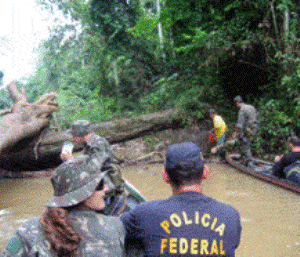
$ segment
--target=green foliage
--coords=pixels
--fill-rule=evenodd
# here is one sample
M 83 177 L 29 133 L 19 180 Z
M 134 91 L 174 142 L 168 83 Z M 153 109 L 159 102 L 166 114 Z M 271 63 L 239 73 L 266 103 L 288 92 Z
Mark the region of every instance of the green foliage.
M 0 95 L 0 109 L 5 109 L 11 107 L 13 103 L 9 96 L 9 94 L 7 90 L 2 89 Z
M 283 138 L 291 133 L 291 132 L 288 126 L 291 122 L 291 118 L 283 111 L 284 109 L 283 103 L 278 100 L 272 99 L 260 106 L 260 117 L 261 121 L 260 132 L 261 137 L 265 140 L 268 141 L 268 145 L 272 148 L 273 147 L 277 147 L 280 145 Z
M 299 52 L 300 43 L 299 20 L 300 7 L 292 1 L 248 1 L 228 0 L 224 1 L 192 0 L 169 0 L 161 1 L 161 14 L 156 9 L 156 1 L 96 0 L 89 1 L 79 0 L 41 0 L 46 8 L 53 9 L 57 8 L 73 19 L 73 23 L 56 26 L 52 31 L 51 37 L 40 49 L 42 53 L 39 68 L 31 79 L 27 89 L 28 99 L 33 101 L 43 94 L 52 91 L 58 92 L 61 109 L 56 118 L 64 126 L 75 119 L 87 118 L 94 122 L 102 121 L 124 116 L 177 108 L 198 120 L 206 120 L 208 108 L 215 108 L 224 118 L 232 131 L 237 115 L 237 111 L 232 102 L 233 95 L 243 93 L 246 100 L 255 105 L 260 112 L 260 133 L 255 139 L 255 153 L 284 151 L 285 139 L 288 135 L 295 133 L 300 123 L 300 94 L 299 90 L 300 74 L 299 63 L 300 59 Z M 252 88 L 246 83 L 237 83 L 233 78 L 240 76 L 252 81 L 256 87 Z M 1 106 L 7 106 L 10 98 L 1 94 Z M 289 13 L 289 29 L 285 29 L 285 12 Z M 158 33 L 158 24 L 162 25 L 162 39 Z M 250 75 L 251 69 L 256 69 L 261 71 Z M 236 67 L 244 67 L 245 70 L 237 71 Z M 265 73 L 266 79 L 258 78 Z
M 69 124 L 73 121 L 79 119 L 88 119 L 94 123 L 101 122 L 112 119 L 116 117 L 116 113 L 114 112 L 116 104 L 115 100 L 111 98 L 107 97 L 99 98 L 90 98 L 89 101 L 86 101 L 79 96 L 69 91 L 60 91 L 57 101 L 60 106 L 60 110 L 56 114 L 56 119 L 61 126 L 66 126 L 64 125 Z
M 203 119 L 208 116 L 207 115 L 207 111 L 209 107 L 209 105 L 203 101 L 203 96 L 204 88 L 202 87 L 194 87 L 189 90 L 185 91 L 180 97 L 179 102 L 181 103 L 181 107 L 182 109 L 187 111 L 191 117 L 194 117 L 198 119 Z
M 207 42 L 208 37 L 207 33 L 200 28 L 195 28 L 195 35 L 193 36 L 186 34 L 184 34 L 182 35 L 184 39 L 191 42 L 190 44 L 186 44 L 177 48 L 175 48 L 175 51 L 179 53 L 181 52 L 188 53 L 196 48 L 198 49 L 205 46 Z
M 149 93 L 144 97 L 140 99 L 140 104 L 142 108 L 148 112 L 153 112 L 178 106 L 179 102 L 180 92 L 182 92 L 182 88 L 181 85 L 178 80 L 178 75 L 179 74 L 175 73 L 169 77 L 165 78 L 165 77 L 160 78 L 154 85 L 154 87 L 158 90 L 155 90 L 151 93 Z
M 264 152 L 271 153 L 282 152 L 286 150 L 285 144 L 287 137 L 297 134 L 296 132 L 299 128 L 299 103 L 298 88 L 292 86 L 299 85 L 299 78 L 297 82 L 286 78 L 284 78 L 281 85 L 277 85 L 277 88 L 282 92 L 275 95 L 276 98 L 271 99 L 267 97 L 262 98 L 258 103 L 260 122 L 260 130 L 259 137 L 257 138 L 255 143 L 256 147 L 256 152 L 263 154 Z
M 143 37 L 147 39 L 148 39 L 153 36 L 153 31 L 156 30 L 159 22 L 158 16 L 150 14 L 146 14 L 142 16 L 141 16 L 138 21 L 136 25 L 133 27 L 128 29 L 127 31 L 133 35 L 135 37 Z

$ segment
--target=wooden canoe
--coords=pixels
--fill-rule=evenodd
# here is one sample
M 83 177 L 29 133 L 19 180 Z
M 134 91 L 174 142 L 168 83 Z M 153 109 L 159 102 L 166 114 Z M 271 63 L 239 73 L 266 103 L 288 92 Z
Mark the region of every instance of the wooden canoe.
M 238 170 L 244 173 L 252 176 L 267 182 L 283 188 L 299 194 L 300 194 L 300 185 L 295 184 L 292 182 L 285 179 L 280 179 L 272 175 L 271 174 L 273 163 L 269 162 L 259 159 L 253 159 L 253 160 L 249 166 L 246 166 L 239 162 L 239 160 L 240 156 L 237 154 L 233 154 L 227 153 L 225 157 L 226 160 L 230 165 L 234 167 Z

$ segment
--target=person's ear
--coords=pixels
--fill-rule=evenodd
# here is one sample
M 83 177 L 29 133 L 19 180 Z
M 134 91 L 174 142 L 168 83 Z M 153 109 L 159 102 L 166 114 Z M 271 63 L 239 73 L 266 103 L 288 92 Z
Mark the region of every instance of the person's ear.
M 207 179 L 208 178 L 210 169 L 209 168 L 206 164 L 204 164 L 203 173 L 202 179 Z
M 163 179 L 165 183 L 169 184 L 170 182 L 169 176 L 168 175 L 166 171 L 165 172 L 165 168 L 162 172 Z

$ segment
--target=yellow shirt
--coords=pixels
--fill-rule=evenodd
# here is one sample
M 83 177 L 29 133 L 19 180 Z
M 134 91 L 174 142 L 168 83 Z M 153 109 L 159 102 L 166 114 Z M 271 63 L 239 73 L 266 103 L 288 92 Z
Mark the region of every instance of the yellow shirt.
M 215 115 L 214 114 L 213 121 L 214 126 L 215 130 L 216 138 L 218 141 L 220 137 L 224 135 L 224 134 L 227 130 L 227 126 L 221 116 Z

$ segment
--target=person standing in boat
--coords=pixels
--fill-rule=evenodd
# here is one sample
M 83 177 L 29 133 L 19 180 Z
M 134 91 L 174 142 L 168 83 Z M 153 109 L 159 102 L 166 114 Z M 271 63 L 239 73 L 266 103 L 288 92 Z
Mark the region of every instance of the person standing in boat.
M 169 147 L 166 154 L 165 170 L 162 171 L 164 181 L 171 187 L 173 195 L 167 199 L 147 202 L 139 204 L 136 208 L 121 215 L 121 219 L 125 226 L 126 231 L 125 244 L 126 248 L 134 244 L 140 245 L 144 252 L 144 256 L 226 256 L 228 257 L 235 256 L 235 250 L 238 246 L 240 242 L 241 232 L 241 227 L 240 216 L 237 210 L 230 206 L 219 202 L 203 194 L 202 182 L 208 175 L 209 169 L 202 156 L 200 148 L 192 142 L 185 142 L 187 143 L 176 144 Z
M 216 136 L 217 146 L 220 145 L 224 144 L 226 139 L 227 126 L 223 118 L 219 115 L 217 115 L 215 110 L 214 109 L 210 109 L 209 112 L 210 117 L 213 121 L 214 129 L 213 127 L 212 131 L 215 135 Z
M 73 141 L 78 144 L 83 146 L 84 154 L 90 155 L 92 157 L 98 160 L 99 164 L 101 165 L 109 159 L 111 162 L 120 163 L 120 162 L 113 153 L 111 146 L 105 138 L 95 134 L 96 133 L 92 133 L 91 125 L 90 121 L 86 120 L 75 120 L 71 125 L 71 130 L 70 130 L 72 137 Z M 66 152 L 61 155 L 62 159 L 66 161 L 70 160 L 74 157 L 72 152 Z
M 109 188 L 106 182 L 106 173 L 100 172 L 100 166 L 97 170 L 94 164 L 91 165 L 89 156 L 84 155 L 76 157 L 69 162 L 65 162 L 56 168 L 51 179 L 54 191 L 54 195 L 48 203 L 40 218 L 36 218 L 26 221 L 13 235 L 0 254 L 1 257 L 25 256 L 45 256 L 49 257 L 60 256 L 112 256 L 110 257 L 124 256 L 124 243 L 125 231 L 121 221 L 116 217 L 104 215 L 103 211 L 106 205 L 105 198 Z
M 71 125 L 71 134 L 74 142 L 78 144 L 83 146 L 84 154 L 89 155 L 92 159 L 96 166 L 102 167 L 102 170 L 109 170 L 109 175 L 111 182 L 110 181 L 111 194 L 115 195 L 123 193 L 124 189 L 124 181 L 122 177 L 120 164 L 121 162 L 114 154 L 111 146 L 105 138 L 98 135 L 92 132 L 91 125 L 90 121 L 86 120 L 75 120 Z M 74 157 L 71 152 L 66 152 L 61 155 L 61 158 L 66 161 L 72 160 Z
M 292 136 L 294 137 L 289 137 L 287 141 L 288 147 L 291 151 L 290 153 L 284 155 L 278 156 L 275 157 L 275 163 L 272 170 L 272 175 L 273 175 L 281 179 L 286 179 L 291 181 L 299 185 L 300 185 L 300 138 L 296 136 Z
M 257 133 L 258 127 L 258 113 L 255 107 L 252 105 L 244 103 L 244 102 L 241 96 L 236 96 L 234 99 L 236 106 L 240 109 L 238 113 L 238 118 L 237 122 L 235 126 L 235 131 L 232 137 L 235 140 L 239 140 L 241 144 L 241 150 L 242 160 L 246 163 L 252 159 L 251 147 L 252 145 L 254 135 Z

